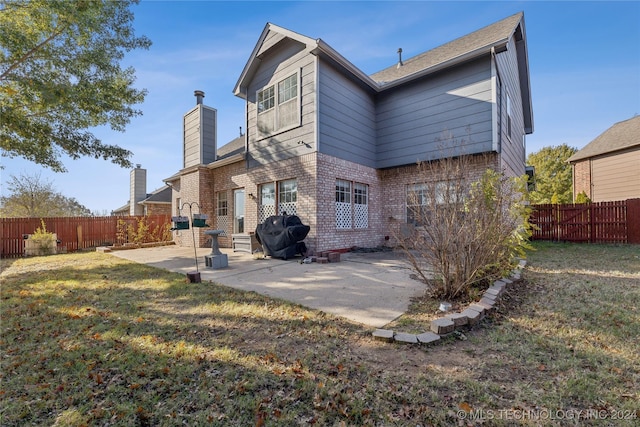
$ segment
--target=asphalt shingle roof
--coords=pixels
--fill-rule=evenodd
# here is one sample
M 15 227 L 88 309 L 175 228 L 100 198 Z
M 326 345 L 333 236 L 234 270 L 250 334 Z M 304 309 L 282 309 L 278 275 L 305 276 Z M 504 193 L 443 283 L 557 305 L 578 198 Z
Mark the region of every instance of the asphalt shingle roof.
M 217 153 L 218 159 L 222 159 L 228 157 L 230 157 L 236 154 L 243 152 L 245 147 L 245 136 L 243 135 L 236 138 L 222 146 L 217 149 Z
M 485 47 L 489 47 L 509 39 L 524 15 L 520 12 L 509 17 L 428 51 L 403 61 L 403 65 L 399 67 L 395 64 L 370 76 L 374 80 L 382 85 L 419 72 L 446 62 L 466 54 Z
M 640 146 L 640 116 L 636 116 L 630 119 L 616 123 L 568 159 L 569 163 L 584 159 L 594 157 L 599 155 L 630 148 L 636 146 Z
M 151 193 L 146 196 L 148 197 L 141 202 L 145 203 L 171 203 L 172 190 L 169 186 L 165 186 L 155 190 Z

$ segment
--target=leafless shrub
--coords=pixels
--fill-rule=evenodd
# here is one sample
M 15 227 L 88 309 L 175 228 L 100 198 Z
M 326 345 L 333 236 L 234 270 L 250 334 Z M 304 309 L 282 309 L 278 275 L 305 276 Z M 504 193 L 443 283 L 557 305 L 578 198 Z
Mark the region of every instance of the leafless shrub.
M 454 299 L 466 296 L 473 285 L 485 280 L 493 280 L 513 268 L 515 258 L 522 254 L 529 236 L 528 218 L 529 212 L 525 189 L 526 182 L 524 178 L 509 178 L 494 169 L 490 156 L 463 156 L 420 163 L 418 175 L 422 181 L 409 187 L 407 197 L 407 225 L 395 238 L 407 255 L 414 272 L 426 282 L 432 284 L 431 293 L 434 297 Z

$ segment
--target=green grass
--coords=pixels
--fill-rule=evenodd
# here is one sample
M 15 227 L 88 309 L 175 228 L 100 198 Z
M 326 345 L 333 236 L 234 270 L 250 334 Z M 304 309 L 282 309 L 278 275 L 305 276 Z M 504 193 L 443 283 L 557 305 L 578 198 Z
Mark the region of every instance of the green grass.
M 560 425 L 562 420 L 512 420 L 516 410 L 577 410 L 635 416 L 640 406 L 640 247 L 632 246 L 536 244 L 523 275 L 525 280 L 507 292 L 495 315 L 464 335 L 465 340 L 449 339 L 442 346 L 422 347 L 381 343 L 371 339 L 371 330 L 336 317 L 293 304 L 208 283 L 188 284 L 183 276 L 95 252 L 1 261 L 0 426 L 46 425 L 69 426 L 93 425 L 140 426 L 207 425 L 267 426 L 272 425 L 385 425 L 458 425 L 458 411 L 484 411 L 485 425 Z M 421 316 L 409 313 L 398 322 L 413 329 L 428 329 Z M 592 415 L 573 424 L 602 425 Z M 615 425 L 635 425 L 634 419 L 615 421 Z

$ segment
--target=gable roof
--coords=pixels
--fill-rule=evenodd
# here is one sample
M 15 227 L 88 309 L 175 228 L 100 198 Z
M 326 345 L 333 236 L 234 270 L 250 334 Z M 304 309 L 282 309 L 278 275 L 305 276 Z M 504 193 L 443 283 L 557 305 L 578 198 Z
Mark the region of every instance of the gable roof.
M 616 123 L 584 147 L 569 158 L 567 162 L 572 162 L 630 148 L 637 146 L 640 147 L 640 116 L 636 116 L 630 119 Z
M 290 39 L 302 44 L 313 54 L 328 60 L 347 73 L 352 75 L 375 92 L 381 92 L 416 79 L 478 57 L 504 51 L 512 37 L 516 36 L 520 88 L 523 98 L 523 114 L 527 133 L 533 132 L 533 121 L 527 46 L 524 25 L 524 13 L 520 12 L 476 31 L 406 60 L 400 68 L 395 64 L 369 76 L 354 65 L 321 39 L 313 39 L 267 22 L 234 88 L 234 95 L 246 99 L 246 89 L 266 53 L 273 46 L 266 46 L 265 42 L 270 32 L 274 32 L 283 39 Z

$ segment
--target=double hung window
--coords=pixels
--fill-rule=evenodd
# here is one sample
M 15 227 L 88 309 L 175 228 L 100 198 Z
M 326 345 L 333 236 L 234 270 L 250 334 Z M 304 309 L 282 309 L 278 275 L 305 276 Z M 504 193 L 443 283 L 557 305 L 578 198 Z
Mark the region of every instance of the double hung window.
M 299 79 L 299 74 L 297 72 L 272 85 L 268 86 L 257 92 L 257 125 L 260 136 L 264 137 L 293 128 L 300 125 L 300 102 Z
M 344 180 L 337 179 L 335 188 L 336 229 L 359 229 L 368 228 L 368 185 Z
M 259 186 L 259 191 L 260 197 L 258 209 L 258 219 L 260 224 L 270 216 L 277 215 L 297 215 L 297 179 L 291 179 L 276 182 L 266 183 Z

